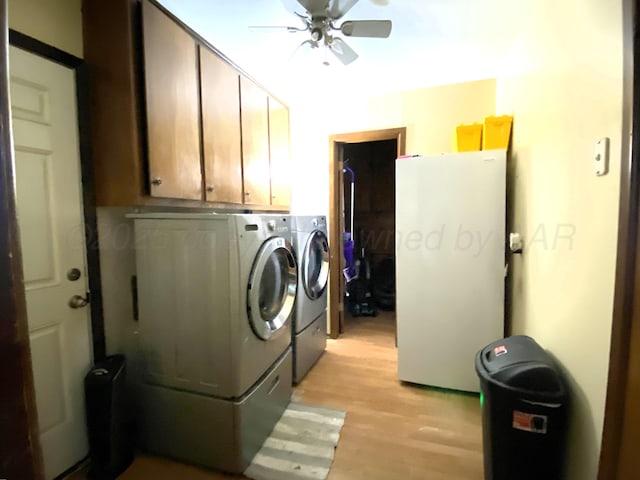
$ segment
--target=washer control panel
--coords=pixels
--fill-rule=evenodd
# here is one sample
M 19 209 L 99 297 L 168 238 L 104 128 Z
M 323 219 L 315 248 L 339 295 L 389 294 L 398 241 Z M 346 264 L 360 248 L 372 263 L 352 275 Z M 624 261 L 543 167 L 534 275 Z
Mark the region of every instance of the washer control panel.
M 278 217 L 276 218 L 272 218 L 265 221 L 265 226 L 267 231 L 269 232 L 281 234 L 284 233 L 289 233 L 290 229 L 286 218 L 282 217 Z

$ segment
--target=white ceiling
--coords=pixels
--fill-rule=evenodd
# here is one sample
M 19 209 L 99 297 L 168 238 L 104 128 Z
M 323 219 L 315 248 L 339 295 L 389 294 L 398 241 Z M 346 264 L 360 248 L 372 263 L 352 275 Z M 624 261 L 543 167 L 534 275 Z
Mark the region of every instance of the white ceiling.
M 526 11 L 521 4 L 537 0 L 360 0 L 341 20 L 372 19 L 392 19 L 393 28 L 389 39 L 346 38 L 347 43 L 361 56 L 353 64 L 344 66 L 328 52 L 329 67 L 322 65 L 324 51 L 316 51 L 318 58 L 298 57 L 290 58 L 298 45 L 309 37 L 307 32 L 289 33 L 285 30 L 250 30 L 251 25 L 300 25 L 300 21 L 284 7 L 295 0 L 159 0 L 164 6 L 277 96 L 287 101 L 325 102 L 343 95 L 353 96 L 368 95 L 485 78 L 494 78 L 499 74 L 525 20 L 520 18 L 519 11 Z

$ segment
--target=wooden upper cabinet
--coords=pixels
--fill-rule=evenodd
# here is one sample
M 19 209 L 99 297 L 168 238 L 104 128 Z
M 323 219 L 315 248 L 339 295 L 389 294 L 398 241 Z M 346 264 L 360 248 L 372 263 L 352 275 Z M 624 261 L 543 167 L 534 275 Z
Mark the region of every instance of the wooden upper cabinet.
M 290 136 L 289 135 L 289 112 L 287 108 L 275 99 L 270 96 L 268 100 L 269 124 L 269 141 L 270 161 L 271 183 L 271 205 L 280 207 L 289 208 L 290 204 L 291 188 Z
M 198 76 L 197 67 L 197 48 L 194 38 L 153 4 L 143 1 L 143 35 L 148 154 L 150 192 L 151 196 L 200 200 L 202 196 L 202 182 L 200 148 Z
M 83 0 L 82 10 L 84 58 L 89 70 L 91 142 L 97 206 L 126 206 L 139 204 L 147 183 L 144 167 L 144 155 L 141 139 L 142 130 L 138 108 L 140 95 L 138 78 L 136 74 L 137 64 L 136 49 L 138 28 L 135 20 L 138 4 L 136 0 L 103 1 Z
M 269 154 L 268 107 L 267 94 L 253 82 L 242 76 L 240 80 L 241 90 L 242 147 L 243 163 L 243 174 L 244 200 L 245 204 L 270 205 L 270 177 Z
M 89 70 L 91 144 L 97 206 L 155 206 L 271 210 L 287 210 L 289 205 L 288 180 L 288 110 L 272 98 L 270 113 L 268 94 L 206 41 L 196 35 L 154 0 L 82 0 L 84 58 Z
M 232 67 L 210 51 L 200 46 L 200 68 L 202 111 L 202 125 L 204 152 L 205 193 L 207 201 L 238 203 L 243 203 L 242 185 L 242 171 L 239 75 Z

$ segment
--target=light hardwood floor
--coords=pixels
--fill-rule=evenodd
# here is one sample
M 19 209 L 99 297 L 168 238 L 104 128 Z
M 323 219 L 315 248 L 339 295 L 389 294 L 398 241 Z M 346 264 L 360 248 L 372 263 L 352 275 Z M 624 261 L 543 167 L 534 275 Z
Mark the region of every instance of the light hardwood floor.
M 483 478 L 480 407 L 477 395 L 464 394 L 400 383 L 397 379 L 394 316 L 382 311 L 378 317 L 346 318 L 345 333 L 337 340 L 329 340 L 325 354 L 294 392 L 294 398 L 305 403 L 344 410 L 347 415 L 328 480 L 379 480 L 402 479 L 439 480 L 443 479 L 476 480 Z M 120 478 L 124 480 L 152 479 L 157 480 L 206 480 L 238 478 L 148 456 L 139 456 L 134 463 Z M 73 480 L 80 480 L 83 476 L 76 476 Z

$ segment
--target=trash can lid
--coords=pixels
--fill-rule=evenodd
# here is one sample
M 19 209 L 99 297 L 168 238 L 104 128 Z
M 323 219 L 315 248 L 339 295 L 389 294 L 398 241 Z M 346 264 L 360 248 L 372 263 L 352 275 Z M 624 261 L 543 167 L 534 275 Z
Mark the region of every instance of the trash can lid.
M 108 356 L 96 363 L 85 376 L 85 382 L 93 384 L 109 383 L 124 371 L 125 363 L 125 357 L 120 354 Z
M 535 340 L 528 336 L 520 335 L 516 335 L 499 340 L 485 347 L 482 351 L 482 362 L 487 371 L 491 373 L 495 372 L 519 363 L 527 362 L 531 362 L 554 365 L 549 356 Z
M 556 399 L 565 395 L 565 388 L 559 371 L 552 357 L 531 337 L 522 335 L 517 335 L 502 339 L 486 346 L 477 354 L 476 365 L 477 373 L 489 381 L 500 384 L 505 388 L 525 394 L 542 395 L 546 398 L 550 396 Z

